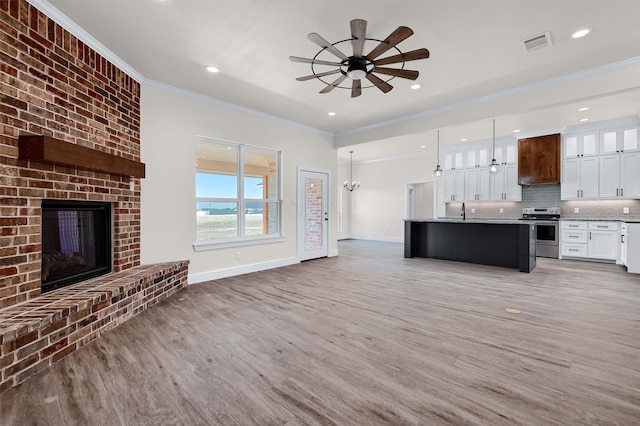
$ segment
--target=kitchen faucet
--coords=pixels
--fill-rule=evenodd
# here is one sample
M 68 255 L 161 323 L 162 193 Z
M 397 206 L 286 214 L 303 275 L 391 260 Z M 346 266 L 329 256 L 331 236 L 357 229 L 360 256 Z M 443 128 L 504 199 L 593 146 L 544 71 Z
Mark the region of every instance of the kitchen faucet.
M 466 213 L 465 208 L 465 204 L 463 201 L 462 206 L 462 210 L 461 215 L 464 221 L 465 219 L 466 221 Z

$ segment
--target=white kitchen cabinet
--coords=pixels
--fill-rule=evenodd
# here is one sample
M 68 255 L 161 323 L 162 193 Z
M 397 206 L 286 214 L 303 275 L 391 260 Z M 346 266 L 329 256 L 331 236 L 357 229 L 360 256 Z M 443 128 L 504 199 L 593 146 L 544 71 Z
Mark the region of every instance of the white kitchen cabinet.
M 461 149 L 459 149 L 454 151 L 448 152 L 444 154 L 444 170 L 449 170 L 464 169 L 464 151 Z
M 484 167 L 480 168 L 476 168 L 466 169 L 465 174 L 466 181 L 465 184 L 465 201 L 487 201 L 491 199 L 491 193 L 490 178 L 491 176 L 488 170 L 488 167 Z
M 640 149 L 638 138 L 639 129 L 636 127 L 628 127 L 626 128 L 605 130 L 600 133 L 600 154 L 603 155 L 617 153 L 639 151 Z
M 481 145 L 483 146 L 471 147 L 466 151 L 466 159 L 465 168 L 475 168 L 488 167 L 491 161 L 490 155 L 491 155 L 490 149 L 490 145 Z
M 600 165 L 599 194 L 600 198 L 640 198 L 640 152 L 635 152 L 616 153 L 600 156 Z
M 561 257 L 570 257 L 583 258 L 595 260 L 619 261 L 620 239 L 619 224 L 615 222 L 602 222 L 598 221 L 594 222 L 578 221 L 561 221 L 560 228 L 561 228 L 560 251 Z
M 497 163 L 503 165 L 517 165 L 517 141 L 504 144 L 496 145 L 495 150 L 495 158 Z M 492 154 L 492 150 L 489 153 L 490 157 Z
M 450 170 L 444 172 L 444 202 L 460 202 L 464 201 L 464 197 L 465 193 L 464 191 L 465 185 L 465 170 Z
M 562 163 L 561 200 L 588 199 L 593 199 L 598 197 L 599 191 L 599 177 L 598 173 L 599 165 L 599 157 L 586 157 L 578 158 L 564 159 Z
M 491 176 L 492 181 L 491 186 L 491 200 L 501 201 L 499 200 L 508 201 L 521 201 L 522 197 L 522 189 L 520 185 L 518 185 L 518 179 L 517 164 L 511 165 L 503 165 L 501 172 L 495 175 Z
M 594 131 L 590 132 L 587 132 L 563 135 L 563 158 L 575 158 L 597 156 L 598 154 L 598 131 Z
M 628 227 L 627 223 L 621 223 L 621 229 L 620 233 L 621 237 L 620 246 L 620 263 L 625 266 L 628 266 Z
M 633 273 L 640 273 L 640 223 L 627 223 L 628 230 L 627 247 L 627 271 Z
M 616 261 L 619 257 L 620 240 L 619 233 L 619 223 L 589 222 L 588 239 L 588 257 L 595 259 L 612 260 Z

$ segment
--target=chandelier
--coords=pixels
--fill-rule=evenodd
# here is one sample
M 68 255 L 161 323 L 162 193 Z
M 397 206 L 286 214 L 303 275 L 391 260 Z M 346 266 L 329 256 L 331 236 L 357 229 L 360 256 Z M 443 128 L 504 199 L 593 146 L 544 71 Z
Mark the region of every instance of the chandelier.
M 360 182 L 353 179 L 353 152 L 355 151 L 350 151 L 351 160 L 350 161 L 350 180 L 345 180 L 343 184 L 343 187 L 347 190 L 351 192 L 352 192 L 360 187 Z

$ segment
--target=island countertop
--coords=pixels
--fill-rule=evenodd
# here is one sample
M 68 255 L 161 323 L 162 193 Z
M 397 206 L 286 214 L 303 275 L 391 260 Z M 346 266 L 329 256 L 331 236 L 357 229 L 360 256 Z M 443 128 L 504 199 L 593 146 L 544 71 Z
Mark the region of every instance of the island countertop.
M 471 223 L 502 224 L 522 224 L 527 222 L 517 218 L 469 218 L 464 219 L 455 217 L 447 218 L 449 217 L 440 217 L 438 218 L 425 218 L 409 219 L 405 219 L 405 222 L 409 221 L 412 222 L 432 222 L 455 223 Z

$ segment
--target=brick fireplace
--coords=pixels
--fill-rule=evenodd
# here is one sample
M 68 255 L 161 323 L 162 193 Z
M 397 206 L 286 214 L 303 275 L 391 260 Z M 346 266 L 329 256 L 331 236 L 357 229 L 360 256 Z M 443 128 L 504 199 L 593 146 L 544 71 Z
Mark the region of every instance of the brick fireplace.
M 186 285 L 187 262 L 176 262 L 159 265 L 140 266 L 140 176 L 105 171 L 102 165 L 104 156 L 136 163 L 140 161 L 140 84 L 24 0 L 0 1 L 0 173 L 0 371 L 0 392 L 7 390 L 113 327 Z M 112 273 L 41 295 L 42 235 L 42 199 L 59 200 L 82 200 L 109 203 L 112 207 Z M 65 161 L 24 159 L 19 150 L 19 137 L 37 135 L 96 154 L 96 166 Z

